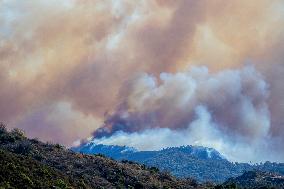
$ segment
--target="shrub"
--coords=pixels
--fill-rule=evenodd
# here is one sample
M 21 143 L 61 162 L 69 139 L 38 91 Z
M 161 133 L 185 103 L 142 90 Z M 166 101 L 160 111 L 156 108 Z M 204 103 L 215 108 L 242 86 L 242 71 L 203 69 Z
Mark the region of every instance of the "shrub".
M 23 185 L 28 186 L 33 186 L 34 184 L 32 180 L 25 174 L 24 173 L 20 173 L 20 177 L 21 175 L 20 179 L 22 180 Z
M 10 185 L 10 183 L 5 181 L 5 182 L 0 183 L 0 189 L 16 189 Z
M 141 167 L 145 170 L 147 167 L 145 164 L 142 164 Z
M 12 143 L 13 143 L 17 140 L 15 136 L 11 135 L 8 133 L 4 133 L 3 135 L 3 132 L 0 136 L 0 142 L 5 144 Z
M 99 153 L 100 154 L 95 154 L 95 156 L 100 157 L 106 158 L 107 157 L 103 154 Z
M 123 159 L 121 162 L 124 163 L 133 164 L 137 164 L 135 162 L 128 160 Z
M 128 160 L 123 159 L 121 162 L 124 163 L 128 163 Z
M 82 178 L 81 180 L 80 178 L 80 182 L 78 183 L 78 187 L 81 188 L 87 188 L 87 186 Z
M 30 151 L 32 150 L 31 145 L 28 141 L 24 141 L 18 144 L 17 145 L 14 151 L 15 151 L 15 153 L 26 155 L 29 154 Z
M 159 172 L 159 169 L 155 167 L 150 167 L 150 171 L 151 173 L 155 173 Z
M 39 144 L 40 142 L 38 138 L 32 138 L 34 139 L 30 139 L 31 142 L 35 144 Z
M 6 127 L 4 123 L 0 122 L 0 134 L 6 133 L 7 131 Z
M 57 143 L 56 145 L 55 143 L 55 148 L 60 149 L 64 149 L 64 146 L 61 145 Z
M 68 187 L 66 183 L 61 179 L 60 179 L 56 181 L 56 186 L 60 188 L 61 189 L 67 189 Z
M 18 140 L 20 140 L 26 138 L 24 131 L 21 130 L 17 128 L 16 128 L 12 130 L 10 134 L 16 138 Z

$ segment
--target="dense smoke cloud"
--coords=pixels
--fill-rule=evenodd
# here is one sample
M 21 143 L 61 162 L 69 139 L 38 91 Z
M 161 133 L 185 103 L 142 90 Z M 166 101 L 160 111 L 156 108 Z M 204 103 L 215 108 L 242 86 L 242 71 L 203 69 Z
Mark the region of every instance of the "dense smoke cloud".
M 187 129 L 198 117 L 198 106 L 211 117 L 209 125 L 213 125 L 222 136 L 222 140 L 230 147 L 254 143 L 253 150 L 265 149 L 257 146 L 266 146 L 275 156 L 266 158 L 273 160 L 283 159 L 284 152 L 280 145 L 283 141 L 284 88 L 282 84 L 284 75 L 283 51 L 284 31 L 283 1 L 273 0 L 249 1 L 243 0 L 235 1 L 183 0 L 175 1 L 147 0 L 138 2 L 129 0 L 119 1 L 66 0 L 58 1 L 32 0 L 28 1 L 0 0 L 0 119 L 10 127 L 18 127 L 26 130 L 28 136 L 62 143 L 69 146 L 76 140 L 89 137 L 93 131 L 98 137 L 103 135 L 107 136 L 119 130 L 132 135 L 154 129 L 174 132 Z M 130 125 L 112 126 L 120 119 Z M 206 82 L 206 77 L 218 79 L 217 84 Z M 106 128 L 107 132 L 95 131 L 100 127 Z M 173 82 L 180 84 L 170 88 Z M 192 65 L 198 66 L 188 71 Z M 247 158 L 257 159 L 256 155 Z M 254 66 L 243 68 L 247 64 Z M 230 110 L 229 106 L 237 108 Z M 264 152 L 258 156 L 264 157 Z M 217 93 L 212 96 L 208 93 Z
M 248 160 L 251 156 L 244 156 L 243 149 L 230 149 L 232 144 L 243 145 L 248 145 L 246 152 L 250 149 L 251 155 L 255 154 L 254 150 L 259 143 L 263 143 L 269 138 L 270 118 L 267 102 L 269 93 L 267 85 L 260 74 L 252 67 L 248 66 L 240 70 L 227 70 L 216 73 L 210 73 L 206 67 L 195 67 L 185 72 L 180 72 L 175 74 L 161 73 L 159 79 L 146 74 L 140 76 L 130 82 L 123 90 L 123 97 L 125 98 L 114 114 L 108 117 L 103 127 L 94 133 L 95 141 L 101 143 L 127 145 L 131 145 L 142 150 L 151 150 L 169 146 L 176 146 L 188 144 L 198 144 L 213 147 L 220 151 L 233 160 Z M 268 157 L 259 156 L 259 160 L 263 160 Z

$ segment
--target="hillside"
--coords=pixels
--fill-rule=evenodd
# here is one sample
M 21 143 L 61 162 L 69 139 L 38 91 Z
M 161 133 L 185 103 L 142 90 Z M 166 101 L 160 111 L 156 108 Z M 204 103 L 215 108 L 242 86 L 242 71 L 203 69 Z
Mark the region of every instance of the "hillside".
M 63 146 L 56 144 L 50 144 L 41 142 L 35 139 L 27 139 L 20 130 L 14 130 L 8 133 L 2 125 L 0 131 L 0 154 L 1 158 L 0 165 L 1 170 L 0 179 L 0 184 L 1 188 L 202 188 L 194 180 L 188 179 L 178 179 L 167 173 L 161 172 L 155 168 L 150 168 L 131 162 L 126 161 L 122 162 L 118 162 L 100 155 L 83 155 L 64 148 Z
M 190 177 L 202 182 L 207 181 L 211 181 L 219 183 L 223 182 L 232 177 L 237 177 L 246 171 L 255 170 L 259 170 L 275 172 L 280 174 L 284 174 L 284 163 L 274 163 L 268 162 L 261 164 L 253 165 L 245 163 L 232 163 L 227 160 L 217 151 L 211 148 L 196 146 L 187 146 L 168 148 L 158 151 L 139 151 L 135 149 L 124 146 L 119 146 L 96 144 L 90 142 L 75 148 L 71 148 L 75 151 L 90 154 L 103 154 L 114 159 L 119 160 L 125 159 L 145 164 L 149 166 L 155 166 L 162 170 L 168 171 L 174 175 L 181 178 Z
M 216 185 L 213 183 L 199 184 L 193 179 L 179 179 L 166 172 L 161 172 L 157 168 L 135 163 L 127 160 L 123 160 L 119 162 L 100 154 L 94 155 L 90 155 L 73 152 L 58 144 L 43 143 L 35 139 L 27 139 L 22 132 L 16 129 L 9 132 L 1 124 L 0 129 L 0 189 L 29 188 L 52 188 L 59 189 L 76 188 L 83 189 L 96 188 L 100 189 L 123 188 L 151 189 L 166 188 L 178 188 L 182 189 L 193 188 L 202 189 L 209 188 L 213 189 L 228 188 L 268 188 L 273 187 L 279 189 L 284 187 L 284 177 L 278 174 L 265 172 L 254 171 L 246 172 L 242 175 L 234 178 L 229 179 L 221 185 Z M 196 172 L 202 170 L 198 161 L 208 162 L 208 165 L 214 161 L 228 161 L 211 150 L 209 156 L 202 153 L 205 148 L 189 149 L 193 147 L 184 147 L 179 150 L 187 154 L 191 154 L 191 158 L 197 158 L 191 164 L 197 163 L 194 168 L 190 168 Z M 153 152 L 142 154 L 132 148 L 111 146 L 100 146 L 105 150 L 110 148 L 114 150 L 118 156 L 119 153 L 125 154 L 138 153 L 140 159 L 147 157 L 151 157 Z M 176 158 L 174 165 L 178 166 L 183 166 L 183 161 L 185 157 L 178 157 L 177 148 L 171 148 L 160 151 L 160 153 L 168 153 L 168 164 L 172 166 L 171 159 Z M 219 176 L 217 172 L 223 169 L 221 165 L 214 173 Z M 157 156 L 156 161 L 161 162 Z M 211 167 L 208 172 L 213 171 Z M 276 165 L 273 169 L 277 169 Z
M 49 188 L 53 186 L 61 187 L 70 186 L 76 186 L 76 184 L 69 180 L 69 178 L 65 176 L 59 171 L 48 166 L 42 164 L 30 158 L 12 153 L 4 150 L 0 150 L 0 168 L 1 172 L 0 177 L 0 188 L 22 188 L 20 187 L 33 188 L 37 187 L 40 188 Z
M 284 187 L 284 176 L 268 172 L 254 171 L 249 171 L 242 174 L 242 175 L 235 178 L 231 178 L 229 179 L 224 183 L 221 185 L 215 187 L 218 188 L 225 188 L 231 186 L 235 186 L 236 188 L 243 189 L 247 188 L 260 189 L 270 188 L 277 189 L 283 189 Z

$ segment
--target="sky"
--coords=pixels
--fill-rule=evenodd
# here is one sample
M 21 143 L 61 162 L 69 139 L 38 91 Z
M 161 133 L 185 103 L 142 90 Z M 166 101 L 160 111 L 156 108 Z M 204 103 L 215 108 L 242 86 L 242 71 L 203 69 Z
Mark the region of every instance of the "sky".
M 29 0 L 25 1 L 13 0 L 0 0 L 0 121 L 6 124 L 8 128 L 21 128 L 30 137 L 65 145 L 69 147 L 87 138 L 97 143 L 125 145 L 130 145 L 141 150 L 154 150 L 170 146 L 189 145 L 201 145 L 215 148 L 231 161 L 252 162 L 267 161 L 284 161 L 284 98 L 284 2 L 280 0 L 218 0 L 214 1 L 208 0 L 144 0 L 140 1 L 120 0 L 95 1 L 89 0 Z

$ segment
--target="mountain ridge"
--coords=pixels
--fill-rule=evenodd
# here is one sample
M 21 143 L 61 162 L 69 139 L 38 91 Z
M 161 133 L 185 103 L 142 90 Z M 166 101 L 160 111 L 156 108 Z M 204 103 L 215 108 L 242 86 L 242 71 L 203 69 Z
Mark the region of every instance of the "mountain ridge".
M 71 147 L 71 150 L 78 151 L 76 152 L 91 153 L 101 153 L 99 152 L 107 153 L 108 151 L 112 154 L 117 154 L 139 153 L 144 152 L 142 153 L 153 152 L 163 152 L 171 150 L 178 150 L 182 151 L 187 154 L 203 159 L 214 159 L 225 160 L 227 159 L 216 150 L 215 149 L 201 146 L 196 146 L 190 145 L 175 147 L 170 147 L 164 148 L 160 150 L 139 150 L 133 147 L 114 145 L 109 145 L 90 143 L 86 143 L 86 144 L 75 147 Z
M 210 181 L 219 183 L 223 182 L 232 177 L 236 177 L 242 174 L 246 171 L 259 170 L 275 172 L 279 174 L 284 174 L 284 163 L 275 163 L 267 162 L 259 164 L 239 163 L 234 163 L 229 161 L 217 151 L 215 149 L 199 146 L 190 146 L 192 145 L 177 147 L 171 147 L 160 150 L 152 151 L 138 151 L 137 149 L 125 146 L 109 145 L 90 143 L 86 143 L 78 147 L 72 149 L 72 150 L 83 153 L 92 154 L 103 154 L 116 160 L 127 160 L 136 162 L 151 166 L 155 166 L 162 170 L 167 171 L 178 177 L 183 178 L 189 177 L 196 178 L 199 182 Z
M 101 155 L 89 155 L 76 153 L 58 144 L 44 143 L 36 139 L 28 139 L 21 131 L 16 129 L 9 132 L 2 126 L 0 125 L 0 188 L 54 188 L 58 189 L 83 188 L 96 188 L 101 189 L 105 188 L 109 189 L 116 188 L 127 188 L 131 189 L 136 188 L 178 188 L 182 189 L 193 188 L 205 188 L 192 179 L 178 179 L 165 172 L 161 172 L 156 168 L 125 161 L 126 162 L 119 162 Z

